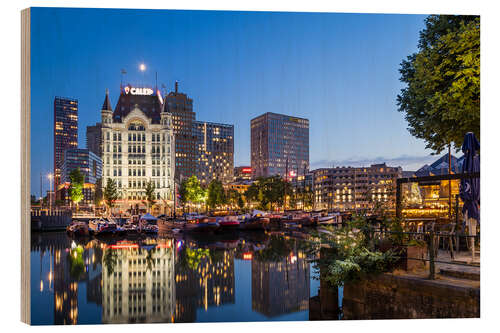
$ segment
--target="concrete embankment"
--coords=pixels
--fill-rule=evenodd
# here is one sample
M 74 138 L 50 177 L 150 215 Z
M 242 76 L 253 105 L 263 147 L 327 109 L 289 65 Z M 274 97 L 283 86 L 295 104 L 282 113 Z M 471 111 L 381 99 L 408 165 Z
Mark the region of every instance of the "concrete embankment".
M 373 278 L 351 283 L 347 283 L 344 287 L 343 304 L 342 308 L 344 319 L 392 319 L 455 318 L 480 318 L 480 288 L 479 281 L 474 281 L 440 276 L 435 280 L 429 280 L 425 275 L 416 275 L 400 272 L 388 274 L 383 274 Z

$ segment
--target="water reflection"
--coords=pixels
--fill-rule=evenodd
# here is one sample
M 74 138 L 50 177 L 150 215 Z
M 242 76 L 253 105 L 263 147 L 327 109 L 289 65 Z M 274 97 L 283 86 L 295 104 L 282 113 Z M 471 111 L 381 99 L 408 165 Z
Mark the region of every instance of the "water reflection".
M 312 275 L 301 240 L 280 235 L 248 234 L 219 235 L 213 238 L 185 236 L 177 239 L 168 237 L 109 240 L 86 239 L 72 240 L 63 233 L 33 234 L 32 241 L 32 324 L 61 324 L 104 323 L 227 321 L 270 320 L 307 320 Z

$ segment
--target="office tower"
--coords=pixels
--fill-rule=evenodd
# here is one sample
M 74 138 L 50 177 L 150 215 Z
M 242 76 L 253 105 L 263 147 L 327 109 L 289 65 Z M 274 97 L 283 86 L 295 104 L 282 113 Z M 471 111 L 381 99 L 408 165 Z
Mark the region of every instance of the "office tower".
M 196 141 L 193 132 L 193 124 L 195 121 L 195 112 L 193 112 L 193 100 L 184 93 L 178 92 L 178 82 L 175 82 L 175 92 L 170 92 L 165 98 L 165 106 L 167 110 L 172 116 L 173 130 L 175 138 L 175 178 L 180 181 L 195 174 L 196 166 L 195 158 L 196 152 Z
M 75 99 L 63 97 L 55 97 L 54 102 L 54 177 L 55 187 L 57 188 L 61 181 L 61 166 L 63 162 L 65 149 L 76 148 L 78 143 L 78 101 Z
M 91 126 L 87 126 L 86 135 L 86 143 L 87 149 L 88 149 L 95 154 L 100 157 L 102 156 L 102 127 L 101 123 L 97 123 L 96 125 Z
M 295 170 L 309 169 L 309 120 L 285 115 L 268 112 L 251 120 L 251 165 L 253 178 L 277 175 L 289 179 L 296 176 Z
M 202 185 L 208 185 L 212 180 L 216 179 L 225 184 L 233 181 L 234 163 L 234 125 L 196 121 L 193 128 L 196 139 L 196 174 Z
M 75 148 L 66 150 L 63 163 L 61 169 L 61 183 L 71 182 L 70 175 L 71 171 L 79 168 L 85 178 L 84 183 L 96 184 L 97 180 L 102 177 L 102 159 L 88 149 L 81 149 Z

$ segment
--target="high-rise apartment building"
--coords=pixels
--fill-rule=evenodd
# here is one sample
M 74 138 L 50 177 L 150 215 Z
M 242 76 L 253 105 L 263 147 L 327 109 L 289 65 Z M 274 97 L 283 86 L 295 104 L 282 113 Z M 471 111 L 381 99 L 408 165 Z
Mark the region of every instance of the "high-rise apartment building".
M 172 116 L 173 130 L 175 138 L 175 176 L 177 180 L 185 179 L 195 174 L 196 166 L 196 140 L 193 131 L 193 125 L 195 121 L 195 112 L 193 112 L 193 100 L 184 93 L 178 92 L 178 82 L 175 83 L 175 91 L 169 93 L 165 98 L 165 106 L 167 110 Z
M 253 178 L 260 177 L 266 177 L 276 175 L 289 178 L 294 176 L 294 170 L 301 170 L 309 168 L 309 120 L 302 118 L 268 112 L 251 120 L 251 165 Z
M 75 99 L 63 97 L 55 97 L 54 102 L 54 176 L 55 188 L 61 181 L 61 167 L 64 160 L 64 154 L 65 150 L 78 147 L 78 101 Z
M 174 189 L 174 139 L 171 114 L 164 107 L 160 92 L 146 87 L 135 87 L 129 85 L 122 87 L 119 99 L 113 112 L 107 91 L 101 112 L 103 176 L 103 187 L 109 178 L 115 180 L 122 196 L 118 204 L 125 208 L 138 205 L 143 207 L 146 196 L 145 188 L 150 180 L 154 185 L 156 198 L 162 205 L 170 206 L 173 201 Z
M 196 139 L 196 175 L 202 185 L 206 185 L 215 179 L 219 180 L 225 184 L 233 181 L 234 163 L 234 125 L 196 121 L 193 125 L 193 129 Z

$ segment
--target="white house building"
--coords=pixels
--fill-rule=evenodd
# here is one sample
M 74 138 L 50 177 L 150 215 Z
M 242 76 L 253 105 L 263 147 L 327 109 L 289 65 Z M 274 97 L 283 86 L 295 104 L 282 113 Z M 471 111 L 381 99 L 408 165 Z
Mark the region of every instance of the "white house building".
M 103 178 L 102 187 L 106 186 L 108 179 L 114 179 L 121 194 L 121 198 L 115 203 L 122 211 L 130 208 L 145 207 L 146 197 L 145 186 L 150 180 L 155 186 L 155 194 L 156 198 L 155 209 L 161 212 L 165 212 L 173 207 L 174 191 L 175 149 L 171 115 L 165 107 L 159 90 L 155 92 L 152 88 L 134 87 L 128 85 L 121 88 L 120 96 L 114 111 L 112 110 L 108 90 L 106 90 L 106 97 L 101 111 L 102 129 L 102 146 Z

